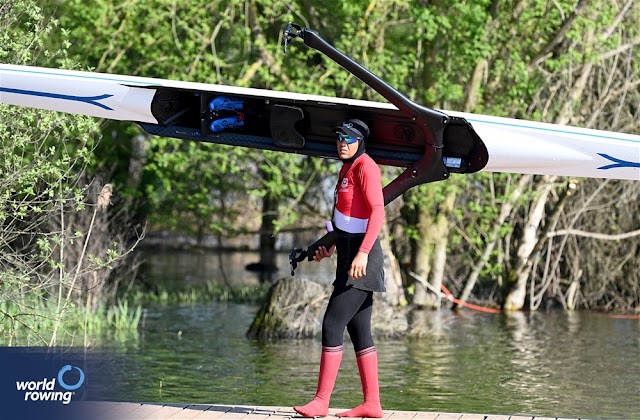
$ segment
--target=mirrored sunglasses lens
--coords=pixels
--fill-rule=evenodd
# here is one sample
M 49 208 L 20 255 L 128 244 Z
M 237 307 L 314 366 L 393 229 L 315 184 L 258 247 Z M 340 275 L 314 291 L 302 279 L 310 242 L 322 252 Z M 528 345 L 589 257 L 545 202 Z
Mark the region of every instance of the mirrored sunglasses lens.
M 341 143 L 343 141 L 347 144 L 352 144 L 358 141 L 358 138 L 356 137 L 345 135 L 341 133 L 338 133 L 338 139 Z

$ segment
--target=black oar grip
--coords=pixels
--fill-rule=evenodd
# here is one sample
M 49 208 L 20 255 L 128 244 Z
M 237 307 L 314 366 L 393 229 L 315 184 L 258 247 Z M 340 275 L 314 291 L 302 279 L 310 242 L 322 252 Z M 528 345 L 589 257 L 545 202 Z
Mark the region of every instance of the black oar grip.
M 337 236 L 337 232 L 333 231 L 329 232 L 319 239 L 310 245 L 307 249 L 307 257 L 309 261 L 312 261 L 314 257 L 317 250 L 322 246 L 326 247 L 328 249 L 335 244 Z

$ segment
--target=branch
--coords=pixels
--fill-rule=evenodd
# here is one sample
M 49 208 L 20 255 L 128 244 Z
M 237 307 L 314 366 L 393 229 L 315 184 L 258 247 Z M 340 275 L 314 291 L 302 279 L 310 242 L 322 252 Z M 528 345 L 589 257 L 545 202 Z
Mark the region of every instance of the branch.
M 589 232 L 579 230 L 575 229 L 565 229 L 553 232 L 549 232 L 546 236 L 549 238 L 557 236 L 572 235 L 593 238 L 601 240 L 621 240 L 631 238 L 631 237 L 640 236 L 640 229 L 633 231 L 620 234 L 608 234 Z
M 554 48 L 558 45 L 565 39 L 565 35 L 582 10 L 587 4 L 588 2 L 584 0 L 580 0 L 576 5 L 570 16 L 565 20 L 553 39 L 543 48 L 540 51 L 536 57 L 532 61 L 528 68 L 534 68 L 552 52 Z
M 265 46 L 269 44 L 258 19 L 259 14 L 257 5 L 255 1 L 250 1 L 248 9 L 249 17 L 249 21 L 252 22 L 251 29 L 256 41 L 254 44 L 259 50 L 261 59 L 269 69 L 272 74 L 283 80 L 285 86 L 290 85 L 290 78 L 282 72 L 280 64 L 276 58 Z
M 12 323 L 18 323 L 31 332 L 45 345 L 47 344 L 47 340 L 39 334 L 37 330 L 25 322 L 18 318 L 23 316 L 32 317 L 39 317 L 43 318 L 48 319 L 48 317 L 35 313 L 18 313 L 13 315 L 1 309 L 0 308 L 0 313 L 11 320 L 12 324 L 13 335 L 15 336 L 15 330 Z
M 622 21 L 624 17 L 633 4 L 635 0 L 628 0 L 627 2 L 617 15 L 614 21 L 607 31 L 602 35 L 605 40 L 610 38 L 613 33 L 614 33 L 618 26 Z
M 562 107 L 555 123 L 561 125 L 569 123 L 573 117 L 573 108 L 574 104 L 578 103 L 585 90 L 590 75 L 593 68 L 593 62 L 588 62 L 583 65 L 580 75 L 571 88 L 571 89 L 565 102 Z M 593 32 L 588 32 L 585 36 L 585 43 L 590 49 L 593 37 Z
M 619 46 L 615 49 L 602 54 L 600 54 L 600 58 L 604 60 L 612 57 L 626 51 L 631 50 L 638 45 L 640 45 L 640 39 L 637 39 L 627 43 Z

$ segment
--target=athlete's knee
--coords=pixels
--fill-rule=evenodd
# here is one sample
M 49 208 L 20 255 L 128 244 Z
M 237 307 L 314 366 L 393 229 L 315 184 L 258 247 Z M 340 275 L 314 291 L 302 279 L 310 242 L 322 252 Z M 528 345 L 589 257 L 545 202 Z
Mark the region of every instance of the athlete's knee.
M 334 347 L 338 346 L 343 345 L 344 339 L 344 330 L 340 330 L 336 328 L 323 328 L 322 333 L 322 346 Z
M 323 319 L 322 332 L 322 345 L 332 347 L 342 345 L 344 340 L 344 331 L 346 326 L 341 322 L 339 316 L 335 311 L 327 310 Z
M 350 337 L 354 348 L 355 352 L 365 349 L 374 345 L 374 343 L 370 325 L 357 325 L 349 324 L 347 328 Z

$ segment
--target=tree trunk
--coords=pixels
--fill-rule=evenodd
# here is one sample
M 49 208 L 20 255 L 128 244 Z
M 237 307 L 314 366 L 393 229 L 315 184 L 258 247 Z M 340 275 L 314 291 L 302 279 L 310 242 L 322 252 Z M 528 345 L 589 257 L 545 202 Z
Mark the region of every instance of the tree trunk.
M 499 231 L 502 226 L 511 213 L 514 206 L 520 197 L 526 185 L 530 182 L 533 177 L 532 175 L 525 175 L 520 178 L 517 186 L 507 197 L 502 204 L 498 218 L 494 222 L 488 241 L 485 245 L 484 251 L 482 255 L 475 265 L 467 280 L 464 288 L 459 298 L 463 302 L 467 301 L 475 284 L 477 281 L 482 270 L 488 261 L 497 243 L 498 239 Z M 458 309 L 459 305 L 455 303 L 453 310 Z
M 417 208 L 417 226 L 418 238 L 415 243 L 414 260 L 412 263 L 413 271 L 419 276 L 426 279 L 430 276 L 432 266 L 432 259 L 434 244 L 434 234 L 433 230 L 434 224 L 434 220 L 428 208 Z M 429 292 L 426 286 L 419 282 L 413 282 L 415 290 L 412 303 L 419 307 L 425 307 L 429 304 L 428 296 Z
M 437 216 L 433 227 L 434 233 L 434 248 L 431 272 L 429 282 L 433 287 L 434 290 L 441 290 L 446 264 L 450 222 L 448 217 L 453 211 L 455 204 L 457 194 L 455 189 L 451 189 L 444 199 Z M 434 310 L 440 308 L 441 302 L 439 295 L 430 292 L 427 296 L 427 307 Z
M 412 302 L 416 306 L 429 309 L 438 309 L 440 305 L 440 300 L 438 295 L 428 289 L 440 291 L 446 263 L 449 227 L 449 215 L 453 210 L 455 204 L 456 194 L 455 189 L 444 190 L 445 196 L 439 203 L 437 214 L 433 216 L 433 206 L 414 206 L 417 236 L 414 243 L 413 260 L 411 264 L 412 270 L 418 278 L 428 279 L 433 288 L 419 281 L 413 281 L 415 291 Z M 426 202 L 432 202 L 436 200 L 434 191 L 427 190 L 424 194 Z
M 260 236 L 259 251 L 260 259 L 256 270 L 259 274 L 259 279 L 261 283 L 273 281 L 273 274 L 277 271 L 275 246 L 276 240 L 274 233 L 274 223 L 277 219 L 278 211 L 278 201 L 271 196 L 268 192 L 263 198 L 262 203 L 262 221 L 260 229 Z
M 526 218 L 520 245 L 517 252 L 515 265 L 508 277 L 509 281 L 507 285 L 508 291 L 505 297 L 503 309 L 508 312 L 521 310 L 524 306 L 526 295 L 527 278 L 529 278 L 533 265 L 528 263 L 538 241 L 538 232 L 540 224 L 545 215 L 545 206 L 549 198 L 549 194 L 553 191 L 554 182 L 557 177 L 553 176 L 543 176 L 540 180 L 538 188 L 536 188 L 536 198 L 532 205 Z
M 393 252 L 389 238 L 389 229 L 387 223 L 384 223 L 380 237 L 380 241 L 384 257 L 384 262 L 385 282 L 386 292 L 381 295 L 383 300 L 392 306 L 405 306 L 407 302 L 404 293 L 399 262 Z
M 129 160 L 127 187 L 132 190 L 137 190 L 140 185 L 145 165 L 147 162 L 147 146 L 148 148 L 147 140 L 148 136 L 144 135 L 136 135 L 131 138 L 131 154 Z
M 510 289 L 505 299 L 504 311 L 515 311 L 523 308 L 526 294 L 526 287 L 533 265 L 531 261 L 534 249 L 538 241 L 538 227 L 544 216 L 546 203 L 550 193 L 553 189 L 553 183 L 557 177 L 543 176 L 539 190 L 539 195 L 531 209 L 524 230 L 521 243 L 517 253 L 517 261 L 514 269 L 510 274 Z M 557 124 L 566 124 L 571 122 L 573 118 L 573 109 L 583 95 L 593 68 L 593 63 L 587 59 L 582 67 L 580 74 L 571 87 L 555 122 Z M 591 29 L 584 35 L 585 51 L 592 51 L 594 34 Z

